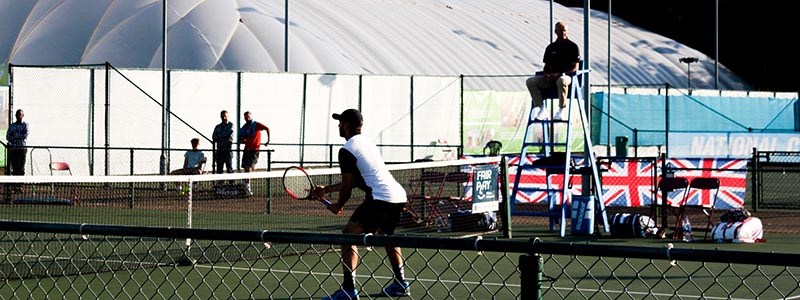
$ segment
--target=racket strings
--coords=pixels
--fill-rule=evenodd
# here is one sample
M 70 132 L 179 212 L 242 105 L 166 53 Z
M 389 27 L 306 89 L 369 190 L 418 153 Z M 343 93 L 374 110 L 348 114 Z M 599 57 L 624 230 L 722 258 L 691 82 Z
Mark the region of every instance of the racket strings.
M 311 194 L 313 187 L 312 183 L 308 177 L 305 173 L 299 170 L 293 169 L 295 170 L 288 170 L 285 175 L 283 179 L 284 187 L 288 193 L 296 198 L 301 199 L 308 198 Z

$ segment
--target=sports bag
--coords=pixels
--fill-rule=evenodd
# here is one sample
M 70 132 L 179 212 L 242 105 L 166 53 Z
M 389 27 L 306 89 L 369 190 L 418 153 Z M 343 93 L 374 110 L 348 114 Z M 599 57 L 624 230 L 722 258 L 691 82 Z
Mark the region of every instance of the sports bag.
M 720 222 L 741 222 L 750 217 L 751 217 L 750 212 L 743 208 L 732 208 L 727 212 L 720 216 Z
M 721 243 L 725 242 L 740 243 L 749 243 L 764 242 L 763 235 L 763 228 L 762 223 L 759 218 L 753 217 L 747 217 L 746 219 L 739 221 L 733 219 L 729 222 L 722 221 L 715 225 L 712 230 L 712 239 L 716 242 Z
M 448 231 L 460 231 L 464 232 L 477 231 L 489 231 L 497 229 L 497 221 L 495 212 L 486 212 L 474 214 L 470 211 L 459 211 L 454 213 L 449 214 L 448 223 L 447 225 Z
M 612 237 L 627 238 L 641 238 L 653 236 L 657 233 L 658 230 L 653 219 L 645 215 L 624 213 L 617 213 L 612 216 L 611 220 L 610 229 Z

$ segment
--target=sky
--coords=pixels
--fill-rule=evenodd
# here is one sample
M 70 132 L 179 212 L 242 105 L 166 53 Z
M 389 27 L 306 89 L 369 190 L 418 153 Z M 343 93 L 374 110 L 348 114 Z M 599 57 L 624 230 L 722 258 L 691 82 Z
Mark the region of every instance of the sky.
M 615 0 L 590 0 L 592 9 L 607 12 L 611 1 L 611 14 L 635 25 L 673 39 L 698 50 L 712 58 L 715 57 L 715 3 L 719 8 L 719 62 L 730 69 L 749 83 L 755 90 L 783 92 L 800 92 L 800 61 L 797 57 L 800 52 L 795 44 L 800 36 L 800 22 L 796 21 L 795 11 L 784 5 L 794 3 L 790 1 L 783 2 L 771 1 L 758 2 L 738 0 L 673 0 L 667 1 Z M 556 0 L 556 2 L 568 6 L 583 7 L 585 0 Z M 771 5 L 757 5 L 764 2 Z

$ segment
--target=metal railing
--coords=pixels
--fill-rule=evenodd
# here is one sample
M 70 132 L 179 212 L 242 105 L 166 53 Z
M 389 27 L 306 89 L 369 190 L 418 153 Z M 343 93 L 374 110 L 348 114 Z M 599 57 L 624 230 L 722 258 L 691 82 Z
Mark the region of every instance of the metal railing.
M 536 239 L 525 241 L 479 239 L 458 239 L 388 236 L 297 233 L 289 232 L 212 230 L 16 222 L 0 221 L 0 299 L 69 297 L 118 298 L 318 298 L 337 289 L 341 281 L 338 245 L 356 245 L 362 249 L 356 280 L 364 300 L 383 296 L 378 293 L 382 285 L 393 280 L 384 254 L 373 250 L 379 247 L 402 247 L 405 260 L 405 277 L 411 284 L 411 297 L 430 299 L 499 299 L 698 298 L 759 299 L 793 298 L 800 295 L 800 255 L 796 254 L 676 248 L 670 244 L 665 247 L 628 247 L 624 246 L 543 242 Z
M 26 175 L 51 175 L 50 164 L 55 161 L 68 163 L 74 175 L 151 175 L 159 173 L 162 152 L 162 148 L 132 147 L 97 147 L 75 146 L 29 145 L 25 168 Z M 338 164 L 337 152 L 342 144 L 299 144 L 275 143 L 261 149 L 261 156 L 255 169 L 270 170 L 274 167 L 284 167 L 292 165 L 317 166 L 325 166 L 332 167 Z M 414 161 L 413 157 L 421 157 L 434 160 L 454 160 L 462 156 L 462 147 L 451 145 L 377 145 L 382 152 L 387 163 L 406 163 Z M 171 148 L 166 150 L 171 159 L 166 169 L 172 170 L 181 168 L 183 163 L 183 155 L 189 148 Z M 215 170 L 216 163 L 213 159 L 214 149 L 199 149 L 205 154 L 207 161 L 204 170 L 210 173 Z M 232 166 L 234 170 L 240 170 L 242 149 L 234 148 L 232 154 Z

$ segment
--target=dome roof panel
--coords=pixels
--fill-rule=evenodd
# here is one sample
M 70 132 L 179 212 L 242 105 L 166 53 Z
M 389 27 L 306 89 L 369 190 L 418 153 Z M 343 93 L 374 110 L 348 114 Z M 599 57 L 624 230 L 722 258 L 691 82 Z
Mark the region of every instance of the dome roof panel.
M 548 1 L 508 0 L 500 1 L 466 0 L 456 2 L 439 0 L 292 0 L 289 9 L 289 72 L 443 75 L 475 74 L 498 75 L 529 75 L 542 67 L 542 54 L 551 37 Z M 161 67 L 161 0 L 62 0 L 36 2 L 32 7 L 28 1 L 4 1 L 1 16 L 15 16 L 4 20 L 6 30 L 0 32 L 0 52 L 8 62 L 19 64 L 70 64 L 108 62 L 122 67 L 157 68 Z M 169 1 L 168 19 L 169 67 L 174 68 L 275 72 L 284 71 L 284 2 L 247 0 L 226 1 L 210 0 Z M 648 32 L 615 18 L 612 24 L 612 68 L 611 85 L 662 84 L 685 87 L 687 83 L 686 65 L 677 61 L 682 56 L 698 57 L 700 62 L 692 65 L 692 87 L 697 88 L 713 88 L 714 60 L 700 52 L 668 38 Z M 553 4 L 554 19 L 568 23 L 570 39 L 577 43 L 592 69 L 591 84 L 605 84 L 608 79 L 608 26 L 606 13 L 593 11 L 589 24 L 589 53 L 584 53 L 583 10 Z M 518 78 L 504 80 L 488 78 L 472 80 L 468 88 L 525 89 Z M 749 89 L 748 85 L 724 66 L 720 66 L 720 89 Z

